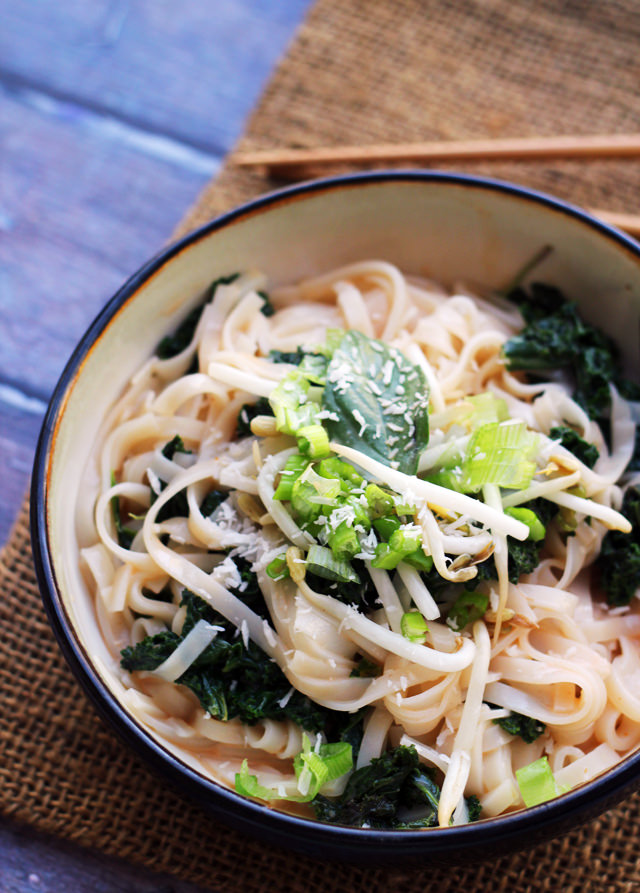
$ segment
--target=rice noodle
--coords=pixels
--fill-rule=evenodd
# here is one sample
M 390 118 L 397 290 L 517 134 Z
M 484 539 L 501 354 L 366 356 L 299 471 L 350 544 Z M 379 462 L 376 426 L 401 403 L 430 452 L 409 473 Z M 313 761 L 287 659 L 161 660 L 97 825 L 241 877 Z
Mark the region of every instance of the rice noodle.
M 76 516 L 83 574 L 94 597 L 96 619 L 113 661 L 103 668 L 120 700 L 140 723 L 188 764 L 230 787 L 245 758 L 263 785 L 275 785 L 284 797 L 298 792 L 292 761 L 302 748 L 302 729 L 289 718 L 223 721 L 206 713 L 180 681 L 215 644 L 222 627 L 199 620 L 172 654 L 152 672 L 125 672 L 119 665 L 119 650 L 160 632 L 181 637 L 187 613 L 181 590 L 190 589 L 236 629 L 236 641 L 259 646 L 282 671 L 289 686 L 281 707 L 297 692 L 342 715 L 368 708 L 357 768 L 366 766 L 394 743 L 414 747 L 422 763 L 436 771 L 442 786 L 437 820 L 442 826 L 467 820 L 466 796 L 477 795 L 486 816 L 523 807 L 515 771 L 546 754 L 559 784 L 574 786 L 597 776 L 640 745 L 640 613 L 636 598 L 627 610 L 608 610 L 590 571 L 607 528 L 630 529 L 620 510 L 624 472 L 633 451 L 635 428 L 631 407 L 612 386 L 611 447 L 562 383 L 528 383 L 505 369 L 500 348 L 522 323 L 517 310 L 462 291 L 452 296 L 432 283 L 403 275 L 389 263 L 377 260 L 355 263 L 305 281 L 272 288 L 273 316 L 261 314 L 265 276 L 251 272 L 217 288 L 188 344 L 170 359 L 151 358 L 137 373 L 107 417 L 88 470 Z M 330 451 L 414 508 L 413 527 L 443 586 L 435 588 L 406 560 L 390 571 L 373 564 L 376 533 L 362 531 L 360 566 L 378 603 L 363 609 L 340 599 L 339 585 L 320 593 L 304 570 L 304 555 L 317 540 L 274 493 L 288 459 L 298 452 L 293 438 L 268 425 L 254 429 L 270 436 L 235 437 L 236 418 L 243 403 L 269 396 L 296 365 L 270 361 L 270 350 L 287 352 L 324 343 L 328 330 L 346 327 L 383 340 L 418 368 L 429 386 L 430 436 L 413 475 L 336 439 Z M 449 456 L 464 454 L 472 437 L 466 420 L 477 394 L 488 394 L 539 435 L 539 466 L 529 485 L 509 491 L 488 483 L 476 498 L 425 479 Z M 567 538 L 552 521 L 537 569 L 517 582 L 509 579 L 508 539 L 525 540 L 530 528 L 509 511 L 540 497 L 575 514 L 575 534 Z M 490 606 L 483 618 L 459 631 L 443 622 L 462 587 L 484 594 Z M 600 457 L 592 470 L 548 436 L 554 426 L 568 424 L 599 449 Z M 494 723 L 519 712 L 547 726 L 537 742 L 526 744 Z M 238 556 L 253 568 L 268 610 L 267 619 L 244 602 Z M 403 617 L 417 610 L 428 623 L 422 642 L 403 636 Z M 123 544 L 114 506 L 130 516 L 130 545 Z M 478 567 L 492 556 L 498 579 L 477 580 Z M 217 489 L 229 490 L 215 510 L 204 509 L 206 496 Z M 289 577 L 274 579 L 269 567 L 285 554 Z M 347 783 L 342 777 L 323 792 L 336 797 Z M 166 444 L 178 435 L 184 450 L 168 454 Z M 335 527 L 340 520 L 328 511 L 322 523 Z M 92 491 L 94 509 L 91 521 L 84 502 Z M 171 512 L 180 497 L 186 507 L 182 516 Z

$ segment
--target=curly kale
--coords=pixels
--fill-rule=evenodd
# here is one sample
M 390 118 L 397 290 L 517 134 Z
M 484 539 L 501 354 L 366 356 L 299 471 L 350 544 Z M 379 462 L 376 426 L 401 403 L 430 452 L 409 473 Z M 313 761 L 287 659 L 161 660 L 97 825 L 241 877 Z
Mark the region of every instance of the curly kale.
M 357 571 L 362 564 L 363 572 L 357 574 L 361 582 L 343 582 L 335 583 L 307 571 L 305 578 L 307 583 L 314 591 L 328 595 L 348 605 L 353 605 L 364 613 L 368 612 L 379 606 L 378 599 L 378 594 L 370 575 L 364 571 L 364 563 L 354 559 L 352 566 Z
M 424 828 L 436 825 L 440 790 L 431 770 L 426 769 L 420 762 L 415 747 L 400 745 L 388 751 L 367 765 L 356 770 L 349 779 L 342 795 L 334 799 L 319 794 L 311 803 L 318 819 L 326 822 L 360 827 L 365 826 L 381 829 L 403 829 Z M 468 798 L 467 805 L 471 822 L 479 817 L 479 803 L 476 798 Z
M 640 489 L 636 487 L 629 487 L 625 494 L 621 509 L 622 514 L 632 523 L 632 531 L 626 534 L 616 530 L 609 530 L 603 538 L 601 549 L 595 565 L 599 572 L 601 585 L 606 594 L 608 604 L 612 606 L 628 605 L 640 586 Z
M 193 309 L 174 332 L 174 333 L 163 338 L 158 345 L 156 353 L 160 359 L 168 359 L 179 354 L 190 344 L 205 306 L 213 300 L 218 285 L 226 285 L 231 283 L 239 277 L 240 273 L 235 273 L 220 278 L 214 281 L 209 288 L 206 300 L 201 304 Z
M 554 289 L 557 294 L 555 299 L 537 306 L 532 294 L 530 302 L 519 305 L 528 323 L 521 332 L 508 340 L 504 346 L 504 353 L 509 369 L 513 371 L 546 372 L 563 368 L 571 374 L 575 388 L 574 398 L 587 412 L 591 418 L 596 418 L 608 410 L 610 403 L 610 383 L 616 381 L 618 374 L 617 350 L 612 340 L 602 332 L 582 320 L 575 305 L 561 300 L 561 294 Z
M 546 725 L 543 723 L 530 717 L 517 713 L 512 712 L 509 716 L 499 719 L 493 719 L 494 724 L 498 725 L 511 735 L 516 736 L 520 736 L 527 743 L 531 743 L 546 731 Z
M 589 468 L 593 468 L 599 457 L 599 452 L 594 444 L 587 441 L 578 434 L 574 429 L 567 426 L 557 426 L 551 428 L 549 435 L 551 439 L 560 441 L 561 445 L 572 453 L 575 457 Z
M 508 549 L 508 568 L 509 580 L 513 583 L 517 583 L 522 576 L 533 572 L 540 562 L 540 554 L 543 542 L 536 542 L 531 540 L 519 541 L 509 537 L 507 541 Z M 497 571 L 494 558 L 491 557 L 485 561 L 477 565 L 478 573 L 475 581 L 498 579 Z
M 539 282 L 532 282 L 528 291 L 520 285 L 507 293 L 507 298 L 518 306 L 523 317 L 527 323 L 533 323 L 557 311 L 562 305 L 566 304 L 566 299 L 562 292 L 554 286 Z
M 201 598 L 188 590 L 183 590 L 181 603 L 186 609 L 185 621 L 180 635 L 167 630 L 145 638 L 137 645 L 125 648 L 121 653 L 121 666 L 131 672 L 139 670 L 153 671 L 168 658 L 201 619 L 222 629 L 202 653 L 176 681 L 187 687 L 196 695 L 202 706 L 211 716 L 224 721 L 239 717 L 243 723 L 254 724 L 262 718 L 281 720 L 290 719 L 309 732 L 325 731 L 330 740 L 348 740 L 357 750 L 362 734 L 363 713 L 349 714 L 330 710 L 317 704 L 299 692 L 295 691 L 279 667 L 251 640 L 245 643 L 235 627 Z M 268 614 L 255 574 L 244 559 L 234 559 L 246 588 L 238 587 L 234 593 L 265 618 Z

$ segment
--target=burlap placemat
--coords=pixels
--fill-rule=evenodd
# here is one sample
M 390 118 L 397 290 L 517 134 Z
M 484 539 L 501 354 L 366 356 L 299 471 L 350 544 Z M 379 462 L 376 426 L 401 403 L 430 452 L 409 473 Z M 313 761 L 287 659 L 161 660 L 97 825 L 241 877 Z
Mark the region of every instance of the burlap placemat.
M 485 136 L 640 131 L 640 107 L 637 100 L 640 11 L 635 2 L 464 0 L 449 3 L 409 0 L 320 0 L 311 12 L 250 120 L 242 148 Z M 553 843 L 485 865 L 442 870 L 426 866 L 419 871 L 329 865 L 260 844 L 223 827 L 164 787 L 96 716 L 61 657 L 47 624 L 34 578 L 25 507 L 0 560 L 0 808 L 5 815 L 104 851 L 223 891 L 343 891 L 379 893 L 386 890 L 491 891 L 632 891 L 640 884 L 634 836 L 640 816 L 640 796 L 633 796 L 615 811 Z M 465 169 L 506 178 L 558 194 L 582 204 L 633 212 L 640 182 L 640 166 L 634 161 L 470 164 Z M 238 172 L 229 161 L 177 231 L 179 235 L 228 207 L 275 186 L 256 173 Z

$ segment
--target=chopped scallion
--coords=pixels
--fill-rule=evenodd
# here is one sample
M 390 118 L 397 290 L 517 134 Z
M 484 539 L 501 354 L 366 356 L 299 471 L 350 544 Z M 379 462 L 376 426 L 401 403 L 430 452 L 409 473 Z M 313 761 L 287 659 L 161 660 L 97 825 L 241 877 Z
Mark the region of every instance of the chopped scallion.
M 401 634 L 411 642 L 420 644 L 424 643 L 428 630 L 428 626 L 424 617 L 419 612 L 411 611 L 403 614 L 401 620 Z
M 307 570 L 316 575 L 335 582 L 349 582 L 360 583 L 360 578 L 347 561 L 336 559 L 330 549 L 313 543 L 309 550 L 306 559 Z
M 559 790 L 547 758 L 544 756 L 520 769 L 516 770 L 516 778 L 524 802 L 527 807 L 534 806 L 554 798 L 564 791 Z
M 523 522 L 528 526 L 530 531 L 528 539 L 535 542 L 539 542 L 545 539 L 546 534 L 546 530 L 545 526 L 537 515 L 532 510 L 522 507 L 506 507 L 505 513 Z

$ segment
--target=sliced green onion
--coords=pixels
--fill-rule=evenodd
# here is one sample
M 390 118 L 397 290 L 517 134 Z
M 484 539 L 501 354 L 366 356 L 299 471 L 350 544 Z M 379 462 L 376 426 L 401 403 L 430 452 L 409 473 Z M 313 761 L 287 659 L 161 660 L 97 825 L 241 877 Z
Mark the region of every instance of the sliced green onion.
M 277 581 L 283 579 L 288 578 L 290 575 L 285 553 L 282 554 L 273 559 L 266 567 L 266 572 L 269 577 Z
M 528 539 L 532 541 L 537 542 L 544 540 L 546 534 L 546 530 L 545 526 L 535 512 L 529 509 L 522 507 L 508 507 L 504 509 L 505 513 L 523 522 L 529 527 L 530 533 Z
M 393 496 L 376 484 L 370 482 L 365 489 L 365 496 L 373 517 L 379 517 L 388 516 L 395 508 L 395 500 Z
M 464 591 L 457 599 L 450 610 L 447 620 L 447 625 L 456 631 L 460 631 L 470 623 L 474 622 L 482 617 L 488 609 L 489 601 L 489 596 L 476 591 Z
M 393 532 L 389 540 L 389 545 L 391 549 L 406 555 L 413 553 L 420 547 L 422 540 L 422 536 L 420 528 L 414 524 L 403 525 Z
M 283 501 L 291 499 L 293 485 L 309 464 L 309 458 L 298 453 L 290 456 L 281 472 L 280 480 L 274 494 L 274 499 Z
M 328 455 L 330 451 L 328 434 L 321 424 L 313 424 L 315 425 L 304 426 L 297 429 L 296 434 L 300 452 L 310 456 L 313 459 L 321 458 Z
M 480 394 L 471 396 L 465 399 L 473 405 L 473 412 L 470 426 L 474 429 L 485 424 L 505 421 L 510 418 L 507 403 L 503 398 L 499 398 L 490 392 L 484 392 Z
M 317 472 L 322 476 L 329 478 L 335 478 L 357 487 L 361 486 L 364 482 L 364 478 L 356 470 L 352 465 L 337 457 L 333 456 L 321 461 L 317 467 Z
M 422 572 L 427 572 L 431 570 L 433 566 L 433 559 L 431 555 L 426 555 L 422 548 L 419 548 L 404 557 L 404 562 L 414 568 Z
M 351 770 L 353 766 L 352 746 L 346 742 L 339 742 L 328 744 L 321 744 L 317 750 L 312 749 L 308 736 L 304 732 L 302 740 L 303 749 L 294 759 L 293 764 L 298 782 L 298 787 L 303 801 L 313 799 L 325 784 L 335 780 Z
M 392 549 L 388 543 L 384 542 L 376 544 L 374 557 L 371 562 L 373 567 L 386 570 L 390 570 L 395 569 L 400 562 L 404 558 L 403 554 Z
M 342 340 L 345 334 L 345 330 L 338 328 L 328 328 L 326 334 L 324 344 L 318 345 L 314 348 L 314 352 L 317 352 L 330 359 Z
M 554 798 L 560 793 L 547 758 L 544 756 L 520 769 L 516 770 L 515 775 L 524 802 L 527 807 L 531 807 Z
M 415 505 L 413 504 L 402 502 L 398 496 L 395 506 L 395 510 L 398 516 L 414 516 L 417 509 Z
M 524 489 L 529 486 L 536 469 L 533 459 L 538 445 L 538 435 L 528 430 L 524 422 L 510 421 L 484 425 L 476 430 L 472 435 L 462 469 L 462 488 L 468 492 L 476 492 L 488 483 L 511 489 Z
M 326 375 L 328 363 L 328 359 L 322 355 L 305 353 L 301 361 L 298 366 L 299 371 L 308 379 L 312 382 L 319 385 L 324 385 L 326 380 Z
M 424 617 L 419 612 L 413 611 L 402 614 L 401 623 L 401 634 L 410 641 L 414 643 L 420 644 L 424 643 L 428 630 L 428 626 Z
M 295 435 L 300 428 L 317 424 L 318 405 L 314 398 L 316 389 L 312 389 L 309 381 L 296 369 L 283 378 L 276 388 L 269 394 L 269 402 L 275 416 L 277 429 L 284 433 Z
M 335 558 L 340 559 L 349 560 L 362 550 L 355 530 L 345 520 L 339 524 L 337 528 L 329 534 L 328 541 L 329 546 Z
M 322 498 L 318 493 L 313 484 L 298 478 L 293 485 L 290 501 L 292 510 L 296 520 L 306 522 L 315 521 L 321 513 L 322 509 Z
M 334 505 L 334 500 L 340 495 L 341 491 L 340 481 L 333 479 L 328 479 L 321 476 L 316 473 L 312 465 L 309 465 L 299 477 L 299 481 L 311 484 L 314 488 L 320 499 L 316 500 L 322 504 L 329 504 Z
M 313 544 L 308 551 L 306 562 L 308 572 L 335 582 L 349 582 L 360 583 L 360 578 L 347 561 L 337 559 L 329 548 L 315 544 Z
M 384 541 L 388 542 L 394 532 L 400 528 L 402 522 L 396 517 L 391 517 L 387 516 L 373 521 L 374 528 L 379 535 Z
M 236 792 L 244 796 L 268 801 L 274 799 L 287 799 L 281 797 L 277 792 L 260 784 L 256 775 L 250 774 L 247 760 L 245 759 L 242 764 L 240 772 L 235 774 L 235 788 Z

